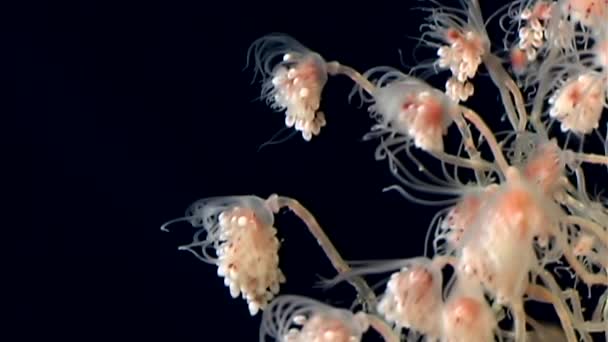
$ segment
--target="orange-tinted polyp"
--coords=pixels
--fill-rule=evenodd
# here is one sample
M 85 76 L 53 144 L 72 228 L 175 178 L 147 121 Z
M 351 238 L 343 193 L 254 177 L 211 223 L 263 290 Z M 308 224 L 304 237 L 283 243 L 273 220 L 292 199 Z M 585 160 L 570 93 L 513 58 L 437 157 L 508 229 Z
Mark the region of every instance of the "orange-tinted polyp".
M 392 274 L 378 307 L 378 311 L 390 322 L 396 323 L 400 327 L 404 327 L 431 336 L 439 336 L 439 325 L 436 317 L 439 313 L 440 308 L 442 304 L 441 291 L 441 275 L 439 271 L 428 268 L 428 265 L 417 264 L 396 273 Z
M 495 322 L 494 315 L 482 298 L 476 298 L 465 296 L 461 296 L 451 300 L 446 306 L 444 310 L 443 329 L 441 340 L 445 342 L 482 342 L 493 341 L 494 336 Z
M 530 181 L 537 183 L 545 194 L 549 194 L 556 188 L 563 173 L 563 164 L 560 158 L 560 151 L 555 141 L 550 141 L 542 144 L 528 161 L 523 170 L 524 177 Z

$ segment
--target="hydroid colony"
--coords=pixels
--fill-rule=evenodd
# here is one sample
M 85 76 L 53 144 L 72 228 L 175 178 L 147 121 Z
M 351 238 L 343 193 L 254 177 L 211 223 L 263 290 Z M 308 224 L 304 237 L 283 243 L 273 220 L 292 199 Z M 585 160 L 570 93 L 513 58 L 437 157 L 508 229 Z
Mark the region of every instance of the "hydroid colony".
M 191 206 L 185 216 L 163 225 L 163 230 L 177 221 L 186 221 L 197 229 L 192 242 L 179 248 L 192 252 L 203 261 L 214 265 L 233 297 L 243 297 L 252 316 L 263 310 L 260 340 L 297 341 L 364 341 L 368 329 L 374 329 L 387 341 L 495 341 L 551 340 L 590 341 L 595 337 L 608 338 L 608 201 L 587 195 L 587 164 L 608 165 L 606 133 L 602 123 L 608 107 L 608 3 L 604 0 L 517 0 L 503 7 L 489 18 L 483 18 L 478 0 L 462 0 L 459 7 L 449 8 L 433 0 L 423 10 L 429 15 L 419 41 L 436 52 L 436 59 L 407 70 L 381 66 L 361 73 L 336 61 L 330 61 L 290 36 L 272 33 L 255 41 L 249 50 L 249 60 L 262 80 L 261 96 L 273 110 L 283 113 L 285 126 L 296 129 L 307 142 L 320 134 L 327 118 L 321 107 L 322 92 L 333 76 L 344 75 L 355 81 L 354 95 L 359 95 L 375 123 L 364 139 L 377 142 L 376 159 L 385 160 L 399 184 L 392 187 L 408 200 L 424 205 L 441 203 L 444 207 L 435 216 L 426 241 L 433 249 L 425 256 L 350 267 L 341 257 L 312 214 L 296 200 L 275 194 L 266 199 L 255 196 L 230 196 L 201 199 Z M 303 220 L 339 274 L 324 285 L 349 281 L 358 292 L 358 306 L 349 309 L 329 306 L 316 299 L 281 293 L 281 284 L 287 280 L 279 267 L 279 244 L 273 216 L 286 207 Z M 478 112 L 465 103 L 475 95 L 475 80 L 489 75 L 504 107 L 495 109 L 507 117 L 499 134 L 486 123 L 483 111 Z M 562 324 L 551 327 L 535 320 L 523 308 L 527 300 L 551 304 Z M 580 285 L 599 289 L 599 297 L 583 308 L 581 286 L 560 285 L 556 269 L 567 270 Z M 442 163 L 439 173 L 433 173 L 423 165 L 413 172 L 403 160 L 419 164 L 418 154 L 428 154 Z M 485 27 L 494 19 L 505 32 L 504 40 L 492 43 Z M 387 274 L 386 286 L 372 290 L 365 280 L 367 274 Z M 461 146 L 455 154 L 444 147 L 445 136 L 459 136 Z M 445 74 L 444 87 L 435 87 L 421 75 Z M 586 151 L 585 139 L 600 140 L 604 150 Z M 446 267 L 453 270 L 451 277 L 444 281 Z M 438 197 L 437 202 L 428 201 L 428 195 Z

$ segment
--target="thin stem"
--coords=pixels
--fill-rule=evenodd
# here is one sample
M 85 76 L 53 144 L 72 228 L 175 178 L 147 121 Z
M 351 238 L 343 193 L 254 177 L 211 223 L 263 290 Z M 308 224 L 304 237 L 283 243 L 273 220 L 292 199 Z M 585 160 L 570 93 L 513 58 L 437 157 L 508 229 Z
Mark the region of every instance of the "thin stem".
M 530 116 L 531 121 L 537 130 L 542 129 L 544 132 L 544 127 L 541 123 L 540 118 L 543 108 L 546 99 L 545 96 L 550 89 L 550 83 L 551 77 L 542 77 L 537 87 L 536 95 L 534 99 L 532 108 Z M 547 65 L 551 65 L 553 60 L 559 53 L 559 49 L 549 49 L 549 54 L 544 60 L 543 64 Z M 550 70 L 544 70 L 547 68 L 542 68 L 538 71 L 542 73 L 546 73 Z
M 472 158 L 479 158 L 480 153 L 478 152 L 476 147 L 471 133 L 469 127 L 464 119 L 459 115 L 453 115 L 454 122 L 455 122 L 459 130 L 463 140 L 465 148 L 468 154 Z
M 477 149 L 475 144 L 470 130 L 468 125 L 464 119 L 460 114 L 452 114 L 452 117 L 462 137 L 465 149 L 465 150 L 473 162 L 486 163 L 488 162 L 481 158 L 481 155 Z M 482 180 L 482 174 L 480 174 L 479 170 L 475 169 L 475 176 L 478 182 Z
M 490 77 L 498 89 L 505 109 L 510 122 L 514 129 L 519 128 L 518 123 L 521 118 L 522 113 L 517 114 L 507 89 L 505 88 L 506 82 L 510 78 L 500 63 L 500 61 L 494 54 L 486 54 L 483 58 L 484 64 L 490 73 Z
M 367 319 L 373 329 L 383 338 L 385 342 L 400 342 L 400 336 L 396 334 L 386 322 L 378 317 L 374 315 L 370 314 L 366 314 Z
M 376 88 L 375 85 L 362 75 L 351 67 L 343 65 L 336 61 L 331 62 L 327 63 L 328 71 L 329 75 L 337 75 L 341 74 L 349 77 L 363 89 L 370 94 L 372 94 Z
M 579 212 L 583 212 L 587 209 L 587 205 L 571 195 L 567 193 L 556 196 L 556 200 L 561 204 L 569 208 L 571 208 Z M 586 193 L 582 190 L 574 188 L 569 182 L 567 189 L 573 193 L 579 192 L 582 193 Z
M 558 293 L 561 291 L 554 278 L 544 269 L 537 272 L 546 286 L 548 286 L 551 290 L 536 284 L 529 284 L 526 294 L 531 298 L 538 301 L 552 304 L 560 320 L 562 328 L 564 330 L 568 342 L 577 342 L 572 315 L 568 309 L 566 304 L 558 297 L 554 293 Z
M 590 221 L 578 216 L 568 215 L 563 218 L 563 221 L 568 224 L 578 225 L 582 229 L 586 231 L 590 232 L 599 238 L 602 244 L 606 247 L 608 247 L 608 233 L 603 227 L 596 223 L 592 221 Z
M 505 82 L 505 84 L 509 90 L 514 99 L 516 108 L 519 115 L 519 121 L 518 130 L 522 132 L 526 130 L 528 116 L 522 94 L 519 88 L 511 78 L 508 78 Z
M 528 115 L 522 94 L 519 88 L 502 65 L 499 59 L 494 55 L 488 55 L 484 60 L 485 65 L 490 71 L 493 80 L 501 93 L 501 96 L 503 101 L 503 105 L 507 110 L 508 113 L 513 111 L 513 104 L 509 101 L 507 101 L 507 97 L 504 90 L 502 89 L 502 85 L 506 86 L 507 89 L 514 100 L 518 118 L 519 119 L 517 127 L 518 131 L 524 131 L 526 130 Z
M 602 155 L 587 153 L 573 153 L 573 157 L 577 160 L 583 162 L 595 164 L 608 165 L 608 155 Z
M 527 316 L 526 319 L 527 323 L 532 327 L 537 338 L 532 340 L 555 341 L 564 341 L 565 336 L 564 331 L 561 327 L 547 322 L 542 323 L 536 320 L 529 316 Z
M 310 232 L 315 238 L 325 254 L 339 274 L 349 273 L 351 269 L 346 262 L 340 255 L 335 247 L 312 214 L 296 200 L 291 198 L 278 196 L 273 199 L 272 195 L 269 201 L 275 201 L 276 205 L 275 208 L 278 209 L 285 207 L 289 208 L 294 214 L 304 222 Z M 373 291 L 368 285 L 363 278 L 356 276 L 348 277 L 348 281 L 356 289 L 360 298 L 367 306 L 367 310 L 374 311 L 377 306 L 377 300 Z
M 566 335 L 567 342 L 577 342 L 576 335 L 574 331 L 574 323 L 572 320 L 572 313 L 568 309 L 565 303 L 555 297 L 551 291 L 547 290 L 547 288 L 534 284 L 530 284 L 525 292 L 529 297 L 537 301 L 553 305 L 553 306 Z M 546 277 L 551 277 L 550 275 Z
M 515 341 L 520 342 L 526 342 L 526 316 L 525 311 L 523 305 L 523 301 L 519 300 L 511 305 L 511 311 L 513 316 L 515 332 Z
M 570 301 L 571 306 L 572 310 L 571 311 L 573 316 L 576 320 L 579 327 L 578 331 L 580 336 L 579 339 L 582 342 L 590 342 L 591 338 L 585 328 L 581 327 L 585 321 L 583 314 L 583 309 L 581 303 L 580 297 L 577 291 L 573 289 L 568 289 L 563 292 L 565 299 Z
M 465 118 L 471 122 L 477 129 L 484 138 L 488 144 L 492 152 L 500 170 L 502 171 L 504 176 L 509 166 L 495 137 L 493 133 L 486 124 L 483 120 L 477 113 L 470 109 L 461 105 L 460 107 Z

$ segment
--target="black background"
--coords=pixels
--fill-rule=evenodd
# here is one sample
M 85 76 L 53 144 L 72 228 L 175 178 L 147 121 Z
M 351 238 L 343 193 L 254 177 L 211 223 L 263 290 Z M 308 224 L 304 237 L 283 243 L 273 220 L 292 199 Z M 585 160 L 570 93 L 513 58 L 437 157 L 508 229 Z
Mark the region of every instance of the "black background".
M 19 220 L 5 227 L 5 245 L 17 255 L 8 260 L 7 282 L 16 285 L 9 293 L 10 318 L 16 318 L 17 341 L 30 341 L 40 337 L 55 341 L 135 341 L 152 340 L 177 341 L 256 340 L 260 317 L 250 318 L 244 300 L 232 300 L 212 267 L 175 248 L 190 239 L 192 231 L 183 225 L 166 234 L 158 228 L 165 221 L 182 215 L 188 205 L 199 198 L 222 195 L 255 194 L 263 197 L 276 193 L 297 198 L 314 213 L 346 259 L 388 259 L 422 255 L 424 235 L 435 209 L 409 204 L 395 193 L 382 193 L 381 188 L 394 183 L 385 163 L 374 161 L 375 143 L 360 141 L 372 123 L 364 110 L 346 100 L 353 84 L 346 78 L 330 78 L 322 103 L 329 123 L 320 136 L 307 143 L 297 136 L 286 142 L 256 150 L 283 126 L 283 114 L 273 112 L 258 100 L 259 84 L 252 84 L 252 69 L 244 70 L 247 47 L 258 37 L 276 31 L 288 33 L 329 60 L 336 59 L 361 71 L 380 65 L 400 66 L 399 48 L 407 63 L 414 63 L 411 55 L 416 43 L 406 35 L 418 36 L 422 13 L 410 11 L 417 2 L 380 1 L 366 4 L 318 2 L 87 1 L 79 2 L 21 3 L 18 19 L 9 15 L 4 36 L 8 85 L 2 97 L 14 110 L 7 111 L 8 163 L 7 189 L 15 190 L 10 211 Z M 347 286 L 327 292 L 312 288 L 319 276 L 333 276 L 332 269 L 302 225 L 287 212 L 276 217 L 279 234 L 283 240 L 281 262 L 288 280 L 282 292 L 305 294 L 347 306 L 353 294 Z M 480 91 L 475 109 L 491 108 L 488 121 L 495 123 L 502 112 L 494 88 Z M 7 237 L 16 231 L 17 240 Z

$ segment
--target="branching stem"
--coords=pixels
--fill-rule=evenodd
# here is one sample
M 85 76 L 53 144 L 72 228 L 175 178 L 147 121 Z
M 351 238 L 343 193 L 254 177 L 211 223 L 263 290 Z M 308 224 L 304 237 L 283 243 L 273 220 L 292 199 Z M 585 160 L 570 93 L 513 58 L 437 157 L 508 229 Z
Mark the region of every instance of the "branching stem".
M 341 256 L 331 241 L 312 214 L 296 200 L 288 197 L 273 195 L 267 201 L 273 204 L 273 209 L 277 211 L 281 208 L 285 207 L 291 210 L 298 218 L 302 220 L 321 248 L 333 266 L 339 274 L 349 273 L 351 269 L 346 262 Z M 356 289 L 360 298 L 366 305 L 366 309 L 373 312 L 377 306 L 377 300 L 373 291 L 362 277 L 355 276 L 348 278 L 348 282 Z

